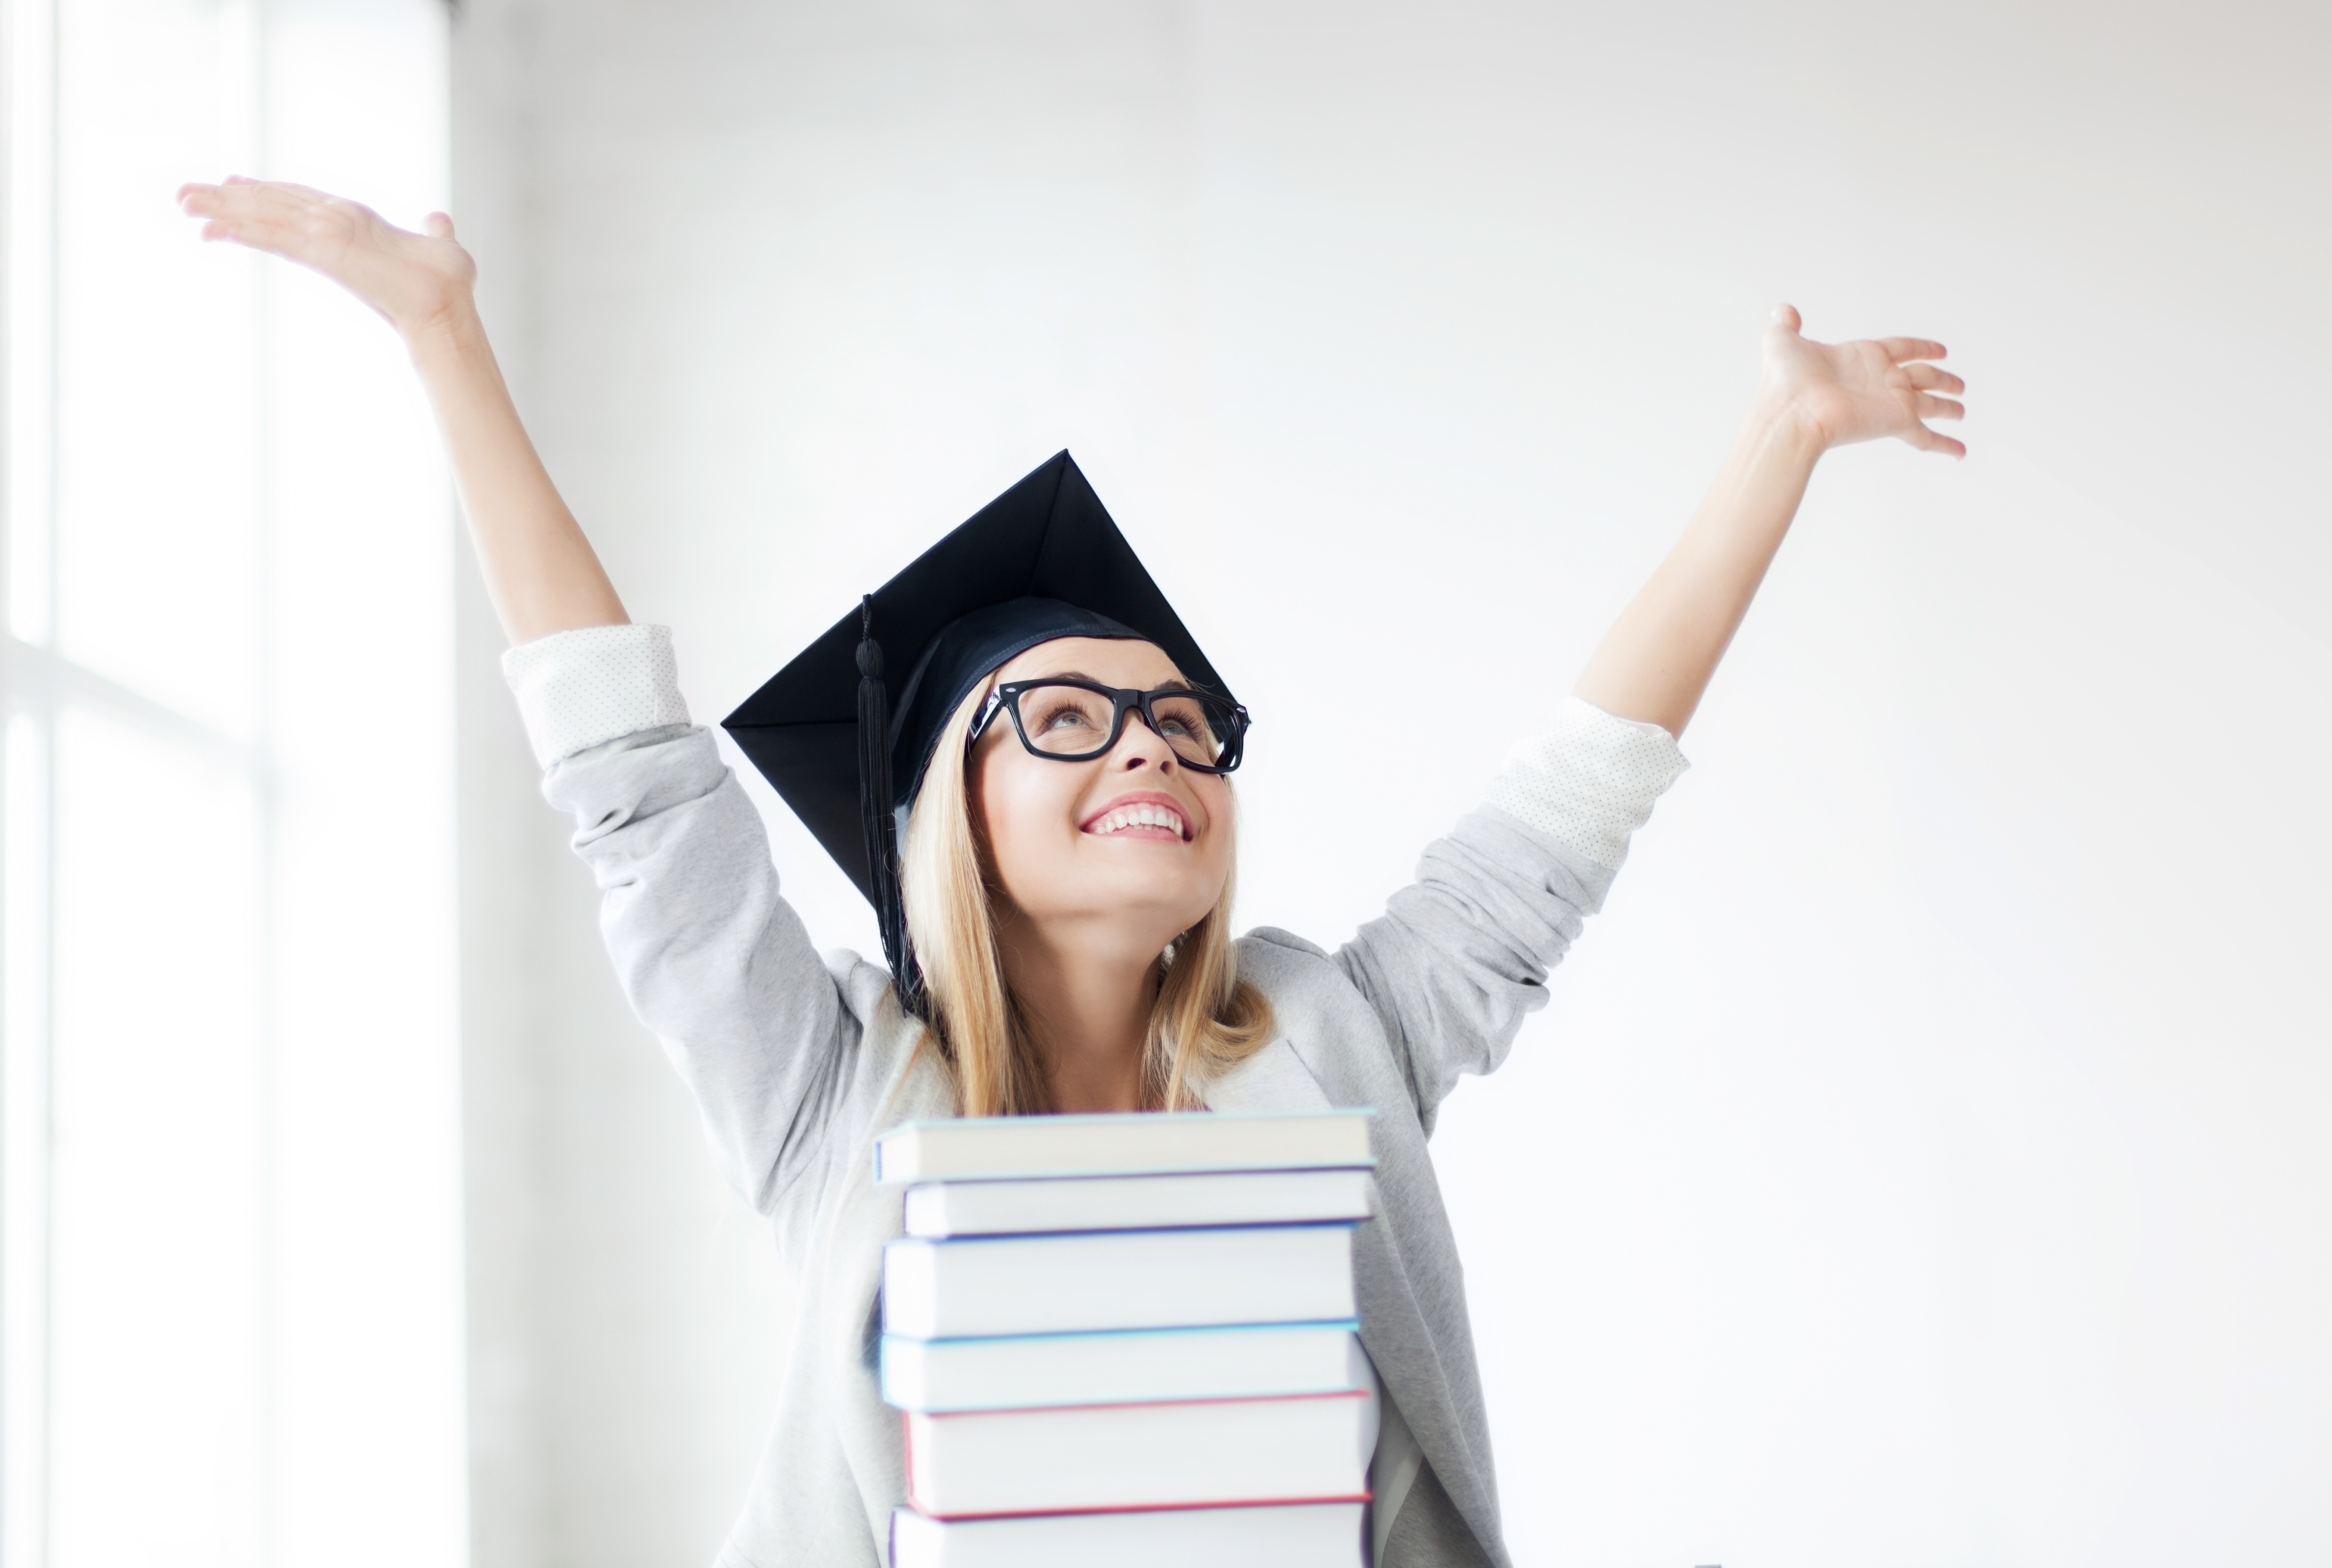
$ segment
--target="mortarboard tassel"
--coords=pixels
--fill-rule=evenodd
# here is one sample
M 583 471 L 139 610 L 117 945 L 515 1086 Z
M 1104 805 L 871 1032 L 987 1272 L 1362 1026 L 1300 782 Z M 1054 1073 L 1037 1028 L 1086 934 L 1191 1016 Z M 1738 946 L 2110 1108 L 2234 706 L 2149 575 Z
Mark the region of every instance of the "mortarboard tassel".
M 855 654 L 858 670 L 857 709 L 862 824 L 872 891 L 885 955 L 903 1009 L 919 1018 L 922 1017 L 921 978 L 910 950 L 896 864 L 889 708 L 882 648 L 874 636 L 871 594 L 862 598 L 862 637 Z

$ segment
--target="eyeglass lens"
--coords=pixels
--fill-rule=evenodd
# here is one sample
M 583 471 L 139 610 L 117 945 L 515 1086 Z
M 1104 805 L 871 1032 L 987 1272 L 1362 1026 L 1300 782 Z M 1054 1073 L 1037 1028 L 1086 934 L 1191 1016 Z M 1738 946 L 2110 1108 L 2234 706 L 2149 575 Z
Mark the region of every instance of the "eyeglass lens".
M 1037 685 L 1018 693 L 1017 700 L 1020 729 L 1031 746 L 1047 753 L 1072 757 L 1093 754 L 1108 746 L 1115 711 L 1112 698 L 1101 693 L 1069 685 Z M 1228 724 L 1228 709 L 1195 695 L 1172 694 L 1155 697 L 1151 703 L 1162 740 L 1185 760 L 1210 766 L 1217 757 L 1216 726 Z M 1129 722 L 1140 722 L 1137 714 L 1129 714 Z

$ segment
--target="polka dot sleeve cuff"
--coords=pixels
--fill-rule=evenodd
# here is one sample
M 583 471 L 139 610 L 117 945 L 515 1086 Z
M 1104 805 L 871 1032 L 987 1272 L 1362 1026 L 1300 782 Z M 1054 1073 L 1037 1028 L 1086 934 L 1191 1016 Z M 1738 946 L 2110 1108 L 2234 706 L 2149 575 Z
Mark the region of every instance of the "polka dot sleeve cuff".
M 1515 749 L 1490 791 L 1489 803 L 1598 865 L 1616 872 L 1625 862 L 1630 835 L 1648 819 L 1657 799 L 1689 765 L 1668 732 L 1658 725 L 1620 719 L 1574 696 L 1564 699 L 1550 733 Z
M 602 742 L 648 729 L 690 722 L 680 690 L 669 627 L 659 626 L 621 625 L 566 630 L 507 650 L 502 658 L 503 673 L 514 693 L 538 762 L 544 767 Z

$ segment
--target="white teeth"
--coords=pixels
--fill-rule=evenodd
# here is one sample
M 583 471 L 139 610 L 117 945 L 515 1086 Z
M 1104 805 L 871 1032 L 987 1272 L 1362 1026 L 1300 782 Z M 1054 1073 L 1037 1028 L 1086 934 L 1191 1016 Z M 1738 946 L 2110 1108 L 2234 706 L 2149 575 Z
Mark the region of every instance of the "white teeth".
M 1171 809 L 1153 803 L 1137 803 L 1113 809 L 1092 825 L 1089 831 L 1097 834 L 1110 834 L 1138 827 L 1163 827 L 1182 836 L 1187 825 L 1179 814 Z

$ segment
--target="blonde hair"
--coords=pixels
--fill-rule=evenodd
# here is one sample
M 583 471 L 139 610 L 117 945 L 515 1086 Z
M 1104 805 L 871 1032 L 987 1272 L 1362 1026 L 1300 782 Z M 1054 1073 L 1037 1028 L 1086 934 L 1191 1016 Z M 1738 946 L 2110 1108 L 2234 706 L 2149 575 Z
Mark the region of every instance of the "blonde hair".
M 1003 895 L 985 874 L 972 817 L 966 738 L 988 688 L 984 682 L 967 697 L 941 732 L 913 810 L 902 850 L 902 890 L 913 950 L 922 971 L 931 1014 L 929 1037 L 953 1071 L 962 1115 L 1040 1114 L 1053 1109 L 1047 1075 L 1025 1013 L 1006 980 L 997 930 L 997 903 Z M 1159 985 L 1143 1047 L 1141 1072 L 1145 1105 L 1168 1110 L 1203 1109 L 1197 1090 L 1209 1076 L 1249 1056 L 1270 1040 L 1274 1024 L 1268 1003 L 1256 986 L 1238 978 L 1229 930 L 1234 879 L 1228 877 L 1220 897 L 1202 919 L 1176 938 L 1159 957 Z

